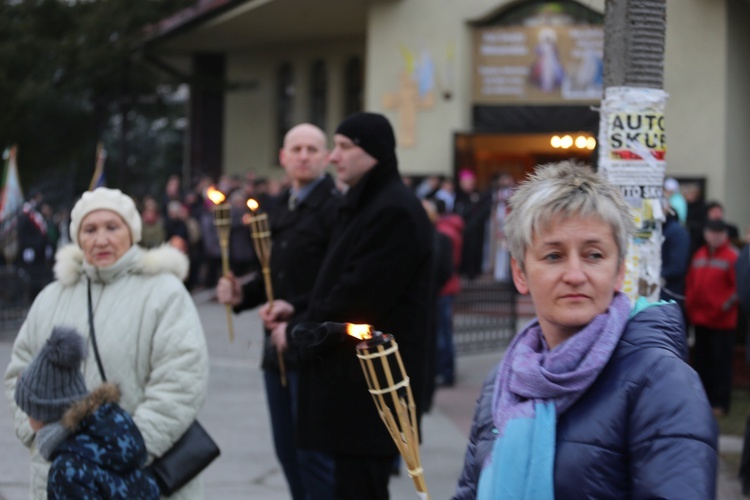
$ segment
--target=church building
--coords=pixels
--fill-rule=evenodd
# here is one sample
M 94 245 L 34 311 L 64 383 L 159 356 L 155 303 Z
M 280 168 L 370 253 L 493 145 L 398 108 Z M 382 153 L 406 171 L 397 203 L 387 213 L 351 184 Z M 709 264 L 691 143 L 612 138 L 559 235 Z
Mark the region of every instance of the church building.
M 352 112 L 366 110 L 386 114 L 397 132 L 400 169 L 404 175 L 455 177 L 460 169 L 474 170 L 481 186 L 487 186 L 493 177 L 506 172 L 519 180 L 540 163 L 575 157 L 595 165 L 602 89 L 604 0 L 203 0 L 149 28 L 141 55 L 163 70 L 182 77 L 191 84 L 187 174 L 254 171 L 269 178 L 282 176 L 277 156 L 285 132 L 296 123 L 312 122 L 331 135 L 339 121 Z M 664 90 L 669 94 L 665 113 L 667 174 L 680 180 L 686 197 L 722 200 L 728 219 L 743 227 L 750 225 L 750 166 L 750 92 L 750 0 L 668 0 Z

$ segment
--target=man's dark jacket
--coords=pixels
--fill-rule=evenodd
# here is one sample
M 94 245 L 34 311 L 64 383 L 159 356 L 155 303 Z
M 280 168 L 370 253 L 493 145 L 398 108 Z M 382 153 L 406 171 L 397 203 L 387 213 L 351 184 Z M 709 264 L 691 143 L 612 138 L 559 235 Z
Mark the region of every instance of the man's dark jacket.
M 746 244 L 742 249 L 740 255 L 735 263 L 735 267 L 738 299 L 740 306 L 743 310 L 746 316 L 750 316 L 750 244 Z
M 675 303 L 646 308 L 630 320 L 611 358 L 594 383 L 571 408 L 557 418 L 554 477 L 555 499 L 636 499 L 641 498 L 698 499 L 714 499 L 716 487 L 718 431 L 716 423 L 697 374 L 685 361 L 687 349 L 681 312 Z M 486 380 L 477 404 L 464 465 L 453 500 L 475 499 L 482 467 L 495 441 L 492 407 L 495 373 Z
M 271 260 L 271 273 L 274 299 L 282 299 L 292 304 L 296 311 L 303 312 L 307 307 L 312 289 L 329 245 L 334 225 L 342 197 L 330 176 L 326 175 L 303 200 L 298 203 L 294 210 L 289 210 L 288 205 L 289 191 L 284 192 L 276 203 L 271 204 L 268 212 L 272 237 Z M 259 274 L 256 279 L 249 282 L 243 288 L 243 302 L 234 308 L 236 312 L 255 307 L 267 301 L 263 277 Z M 266 337 L 262 365 L 264 369 L 279 372 L 278 358 L 275 348 L 269 342 L 270 331 L 266 331 Z M 297 357 L 294 348 L 285 352 L 285 364 L 288 370 L 297 367 Z
M 404 362 L 419 410 L 421 405 L 426 367 L 425 363 L 433 230 L 424 210 L 415 196 L 401 181 L 394 159 L 388 162 L 380 162 L 346 193 L 332 243 L 314 287 L 306 319 L 317 322 L 331 321 L 373 325 L 375 329 L 394 336 Z M 398 453 L 369 393 L 355 349 L 356 339 L 348 338 L 329 350 L 303 363 L 300 380 L 299 443 L 301 447 L 348 455 L 388 457 Z

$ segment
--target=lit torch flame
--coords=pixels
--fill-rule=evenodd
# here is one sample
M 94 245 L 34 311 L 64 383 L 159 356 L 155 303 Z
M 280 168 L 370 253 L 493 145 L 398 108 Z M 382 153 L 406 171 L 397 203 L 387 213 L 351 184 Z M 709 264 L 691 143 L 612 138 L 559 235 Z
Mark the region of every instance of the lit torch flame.
M 227 198 L 223 193 L 211 186 L 207 190 L 207 197 L 216 205 L 220 204 Z
M 254 212 L 259 208 L 259 206 L 258 202 L 254 199 L 251 198 L 247 200 L 247 205 L 250 210 Z
M 367 340 L 372 338 L 372 325 L 362 324 L 361 325 L 348 323 L 347 326 L 347 334 L 361 340 Z

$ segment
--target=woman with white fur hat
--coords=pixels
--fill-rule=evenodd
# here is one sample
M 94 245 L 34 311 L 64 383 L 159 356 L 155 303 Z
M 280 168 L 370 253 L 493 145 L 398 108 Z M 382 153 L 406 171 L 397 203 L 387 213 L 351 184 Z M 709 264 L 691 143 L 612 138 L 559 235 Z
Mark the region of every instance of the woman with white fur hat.
M 32 492 L 34 498 L 45 498 L 49 465 L 38 453 L 34 433 L 25 414 L 16 405 L 14 396 L 18 378 L 45 343 L 53 325 L 66 325 L 87 333 L 90 340 L 89 310 L 91 306 L 96 341 L 102 364 L 108 380 L 118 384 L 122 393 L 121 405 L 132 417 L 144 439 L 150 460 L 160 456 L 169 449 L 195 419 L 206 395 L 208 379 L 208 353 L 200 320 L 193 302 L 182 282 L 188 271 L 188 259 L 176 249 L 166 246 L 147 251 L 137 245 L 141 238 L 141 218 L 132 200 L 117 189 L 98 188 L 84 194 L 71 211 L 70 233 L 73 244 L 60 249 L 56 255 L 55 280 L 37 296 L 14 343 L 11 361 L 5 373 L 6 394 L 15 418 L 16 435 L 32 452 Z M 87 387 L 100 386 L 102 379 L 94 356 L 90 356 L 82 366 Z M 202 498 L 202 488 L 196 478 L 174 494 L 172 498 Z

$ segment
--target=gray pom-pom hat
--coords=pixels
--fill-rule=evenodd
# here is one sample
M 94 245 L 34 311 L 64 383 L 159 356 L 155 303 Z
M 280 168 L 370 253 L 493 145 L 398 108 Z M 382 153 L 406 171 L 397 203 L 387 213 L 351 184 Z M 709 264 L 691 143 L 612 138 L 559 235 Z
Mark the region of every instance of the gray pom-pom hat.
M 87 356 L 87 342 L 74 328 L 55 327 L 39 353 L 19 377 L 15 392 L 15 400 L 20 409 L 28 415 L 41 422 L 46 423 L 58 421 L 71 404 L 88 394 L 80 367 L 82 360 Z

